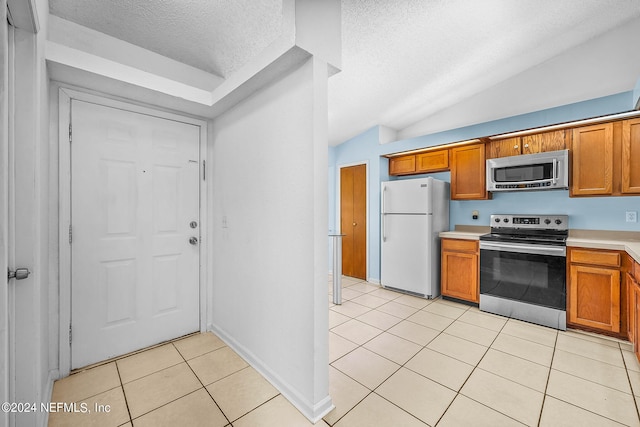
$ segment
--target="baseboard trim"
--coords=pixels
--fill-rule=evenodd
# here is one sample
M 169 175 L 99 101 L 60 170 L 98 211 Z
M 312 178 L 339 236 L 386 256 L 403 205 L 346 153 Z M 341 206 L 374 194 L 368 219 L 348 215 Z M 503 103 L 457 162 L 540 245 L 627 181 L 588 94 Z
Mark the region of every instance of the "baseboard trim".
M 314 424 L 318 422 L 335 407 L 329 395 L 314 405 L 306 399 L 293 387 L 274 372 L 249 350 L 233 338 L 224 330 L 214 324 L 209 324 L 209 330 L 214 333 L 254 368 L 266 379 L 309 420 Z
M 52 392 L 54 383 L 60 376 L 58 369 L 49 371 L 47 382 L 45 389 L 42 396 L 42 403 L 51 402 Z M 41 417 L 38 424 L 43 427 L 47 427 L 48 425 L 49 411 L 39 411 Z

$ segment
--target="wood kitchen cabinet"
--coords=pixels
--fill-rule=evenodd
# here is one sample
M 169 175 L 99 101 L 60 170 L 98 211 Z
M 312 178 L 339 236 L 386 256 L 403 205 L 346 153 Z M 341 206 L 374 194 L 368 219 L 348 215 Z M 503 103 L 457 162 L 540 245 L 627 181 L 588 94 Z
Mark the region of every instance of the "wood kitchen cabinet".
M 626 270 L 625 274 L 626 278 L 627 301 L 628 313 L 627 311 L 628 327 L 628 339 L 633 344 L 634 354 L 640 363 L 640 264 L 634 261 L 631 257 L 627 256 Z
M 502 157 L 525 154 L 529 154 L 567 149 L 567 141 L 571 141 L 571 132 L 566 130 L 557 130 L 523 136 L 491 141 L 488 145 L 487 158 L 495 158 Z
M 572 182 L 570 190 L 570 196 L 599 195 L 610 195 L 613 191 L 614 145 L 613 132 L 613 123 L 603 123 L 595 125 L 577 128 L 573 130 L 572 143 Z
M 486 179 L 485 172 L 486 168 L 485 151 L 485 143 L 479 143 L 451 148 L 451 200 L 480 200 L 490 198 L 490 194 L 486 190 Z
M 580 327 L 599 332 L 603 332 L 623 338 L 627 337 L 627 321 L 626 314 L 627 308 L 625 304 L 627 297 L 622 291 L 621 274 L 621 252 L 615 251 L 580 248 L 568 248 L 568 261 L 567 310 L 567 323 L 575 327 Z
M 485 143 L 476 143 L 437 150 L 430 150 L 415 154 L 401 155 L 389 158 L 389 175 L 395 176 L 438 172 L 451 170 L 451 200 L 482 200 L 490 198 L 490 193 L 486 192 L 485 175 Z
M 622 121 L 622 146 L 621 169 L 622 178 L 621 181 L 621 193 L 626 194 L 640 194 L 640 118 Z
M 632 119 L 576 128 L 573 130 L 572 153 L 572 183 L 570 189 L 570 196 L 619 196 L 640 194 L 640 118 Z
M 389 175 L 403 175 L 412 174 L 416 173 L 416 155 L 406 155 L 405 156 L 393 157 L 389 159 Z
M 629 273 L 633 282 L 631 282 L 634 294 L 633 303 L 634 301 L 633 320 L 633 325 L 634 337 L 633 342 L 634 352 L 638 361 L 640 361 L 640 263 L 634 262 L 633 272 Z
M 636 300 L 635 289 L 638 285 L 634 275 L 634 261 L 630 256 L 625 254 L 623 258 L 623 267 L 622 271 L 623 275 L 622 279 L 625 285 L 624 288 L 627 298 L 627 336 L 630 342 L 635 343 L 637 335 L 636 308 L 637 303 Z
M 449 170 L 449 150 L 447 149 L 429 151 L 422 153 L 392 157 L 389 160 L 389 175 L 404 175 L 437 172 Z
M 424 173 L 443 171 L 449 169 L 449 149 L 443 150 L 431 151 L 419 154 L 416 155 L 416 168 L 417 172 Z
M 442 239 L 441 244 L 441 291 L 442 295 L 459 299 L 475 303 L 479 303 L 479 256 L 478 241 L 470 240 L 448 239 Z
M 636 356 L 636 358 L 640 363 L 640 282 L 640 278 L 636 278 L 636 279 L 632 281 L 633 285 L 632 287 L 634 311 L 632 327 L 633 329 L 633 340 L 632 340 L 634 352 Z

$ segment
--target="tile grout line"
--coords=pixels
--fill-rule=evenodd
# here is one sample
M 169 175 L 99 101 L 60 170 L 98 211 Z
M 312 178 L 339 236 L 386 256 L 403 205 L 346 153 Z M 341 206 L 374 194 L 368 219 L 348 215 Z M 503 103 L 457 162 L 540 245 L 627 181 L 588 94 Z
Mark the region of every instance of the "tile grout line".
M 456 391 L 456 395 L 436 423 L 436 425 L 440 422 L 453 403 L 458 397 L 458 396 L 462 396 L 475 402 L 491 410 L 500 414 L 521 424 L 525 424 L 517 420 L 511 416 L 500 411 L 474 399 L 461 393 L 462 390 L 469 379 L 477 369 L 484 370 L 478 366 L 482 361 L 488 352 L 491 347 L 503 331 L 508 321 L 508 319 L 502 326 L 494 338 L 491 342 L 482 356 L 475 365 L 470 373 L 460 387 L 458 391 Z
M 439 336 L 446 333 L 445 331 L 450 326 L 448 326 L 439 332 L 434 338 L 424 345 L 420 345 L 422 348 L 411 357 L 388 377 L 384 379 L 381 383 L 372 390 L 371 390 L 363 384 L 362 385 L 370 392 L 365 395 L 365 397 L 358 402 L 353 406 L 334 423 L 334 424 L 338 422 L 342 419 L 359 405 L 361 404 L 364 399 L 371 395 L 371 393 L 375 393 L 380 397 L 409 414 L 416 418 L 415 416 L 392 402 L 389 401 L 375 391 L 392 376 L 394 375 L 403 367 L 410 370 L 409 368 L 406 368 L 406 364 L 411 360 L 419 353 L 423 350 L 434 340 Z M 500 329 L 497 334 L 489 345 L 483 355 L 473 368 L 473 369 L 458 391 L 456 391 L 456 395 L 452 401 L 449 404 L 438 421 L 438 424 L 450 408 L 453 402 L 462 393 L 460 392 L 471 376 L 477 369 L 484 370 L 478 366 L 482 361 L 488 352 L 488 351 L 495 342 L 498 337 L 502 334 L 515 337 L 520 338 L 526 341 L 538 344 L 543 345 L 537 341 L 523 338 L 517 336 L 506 332 L 504 330 L 508 323 L 508 318 L 506 323 L 504 323 Z M 544 392 L 540 393 L 543 395 L 542 405 L 541 405 L 537 424 L 540 425 L 541 420 L 545 405 L 547 394 L 550 377 L 553 361 L 555 357 L 556 351 L 558 349 L 557 345 L 560 335 L 556 333 L 553 346 L 545 346 L 553 348 L 552 349 L 551 363 L 548 367 L 539 363 L 531 361 L 527 359 L 498 350 L 493 349 L 497 351 L 508 355 L 514 357 L 548 368 L 547 379 Z M 626 365 L 626 361 L 623 356 L 623 369 L 625 369 L 629 383 L 631 391 L 631 396 L 634 400 L 634 404 L 636 408 L 636 413 L 638 413 L 638 403 L 635 398 L 633 391 L 633 387 L 629 376 L 629 370 Z M 510 416 L 501 412 L 494 408 L 486 405 L 482 403 L 468 397 L 462 394 L 467 398 L 491 410 L 501 414 L 519 423 L 521 421 L 516 420 Z M 569 402 L 565 402 L 567 404 L 586 411 L 597 416 L 614 421 L 616 421 L 610 418 L 600 414 L 587 410 L 584 408 L 575 405 Z M 332 363 L 340 359 L 350 353 L 354 351 L 359 347 L 363 347 L 370 341 L 381 335 L 380 333 L 374 337 L 363 344 L 359 346 L 356 342 L 357 347 L 334 361 L 330 363 Z M 606 385 L 604 385 L 594 381 L 576 376 L 576 377 L 601 386 L 617 391 L 621 391 Z M 373 308 L 367 307 L 371 309 L 366 313 L 373 311 L 390 315 L 395 317 L 394 315 L 378 310 L 379 307 Z M 381 331 L 393 335 L 406 340 L 406 338 L 400 337 L 388 331 L 396 325 L 393 325 Z M 454 319 L 452 323 L 458 321 L 468 324 L 474 325 L 475 324 L 459 319 L 464 313 L 461 314 L 461 315 Z M 428 327 L 419 323 L 408 320 L 413 314 L 409 316 L 404 318 L 399 318 L 401 322 L 405 320 L 417 324 L 421 326 Z M 390 359 L 372 350 L 368 350 L 379 356 L 394 363 L 398 363 Z M 356 380 L 346 373 L 340 370 L 337 370 L 347 377 L 359 384 L 362 384 Z M 541 392 L 523 384 L 516 382 L 515 383 L 539 393 Z M 465 338 L 452 335 L 452 336 L 472 343 L 479 344 Z M 354 319 L 359 320 L 356 318 L 365 314 L 365 312 L 355 317 L 347 316 L 350 320 Z M 417 309 L 416 313 L 423 310 L 431 304 L 428 304 L 427 306 Z M 444 384 L 441 384 L 427 377 L 424 377 L 436 383 L 446 387 Z M 347 341 L 352 342 L 346 338 L 336 333 L 340 337 L 347 340 Z M 622 351 L 621 345 L 617 345 L 618 350 Z M 496 374 L 494 374 L 507 380 L 512 381 L 508 378 L 506 378 Z M 400 304 L 406 305 L 413 308 L 417 308 L 412 306 L 398 302 Z M 587 341 L 593 342 L 596 344 L 600 344 L 596 341 L 586 340 Z M 423 375 L 412 370 L 411 371 L 421 376 Z M 591 359 L 599 362 L 606 363 L 598 360 L 599 359 Z M 443 356 L 451 357 L 451 356 L 438 352 L 439 353 L 445 355 Z M 464 311 L 469 313 L 469 307 Z M 408 339 L 407 341 L 414 343 L 416 343 Z M 377 326 L 366 324 L 370 326 L 376 327 Z M 437 313 L 433 313 L 431 314 L 440 315 Z M 340 324 L 334 326 L 334 328 L 340 325 Z M 361 319 L 360 322 L 365 323 Z M 443 317 L 452 318 L 445 316 L 441 316 Z M 336 369 L 336 366 L 331 365 Z M 559 400 L 564 402 L 561 398 Z M 393 299 L 388 302 L 394 301 Z M 354 304 L 358 304 L 356 301 Z M 566 373 L 572 375 L 574 374 Z M 467 363 L 462 361 L 460 362 Z M 457 360 L 459 359 L 453 358 Z M 614 348 L 613 346 L 610 347 Z M 438 350 L 431 350 L 434 351 Z
M 447 388 L 455 392 L 455 390 L 450 389 L 450 388 L 431 379 L 423 376 L 423 375 L 412 370 L 405 365 L 410 361 L 419 353 L 423 350 L 427 348 L 428 344 L 435 340 L 439 336 L 444 333 L 444 330 L 441 331 L 433 330 L 438 332 L 438 334 L 424 345 L 416 343 L 412 341 L 389 332 L 387 332 L 399 338 L 404 339 L 408 341 L 423 347 L 418 351 L 406 361 L 402 364 L 398 364 L 398 363 L 386 357 L 366 348 L 364 349 L 370 351 L 374 354 L 400 366 L 395 370 L 379 384 L 373 389 L 371 389 L 346 373 L 334 366 L 330 364 L 333 368 L 337 370 L 343 374 L 347 377 L 366 388 L 369 392 L 366 396 L 357 403 L 348 411 L 339 418 L 334 424 L 338 423 L 338 422 L 354 409 L 365 399 L 372 394 L 376 394 L 379 397 L 383 399 L 421 422 L 425 422 L 413 414 L 401 407 L 393 402 L 390 401 L 380 394 L 376 393 L 376 390 L 390 378 L 402 369 L 403 367 L 408 370 L 424 378 L 437 384 Z M 343 356 L 342 356 L 335 361 L 340 359 L 350 353 L 356 350 L 360 347 L 364 347 L 364 345 L 374 339 L 381 334 L 379 334 L 374 337 L 364 343 L 364 344 L 360 345 Z M 423 308 L 417 309 L 416 313 L 420 311 L 432 304 L 436 300 L 433 300 Z M 393 325 L 382 332 L 382 333 L 386 332 L 390 329 L 396 325 Z M 456 321 L 459 317 L 464 314 L 463 312 L 460 316 L 452 321 L 451 324 Z M 414 322 L 410 322 L 417 324 L 421 326 L 426 327 L 426 326 Z M 454 398 L 447 408 L 447 410 L 455 398 Z M 374 308 L 370 311 L 377 310 L 377 308 Z M 400 320 L 403 321 L 408 319 L 406 318 Z M 407 317 L 409 317 L 415 314 L 413 313 Z M 463 311 L 467 312 L 468 308 Z M 456 391 L 456 398 L 458 394 Z M 442 416 L 444 416 L 445 410 Z M 414 308 L 416 307 L 408 306 Z M 451 325 L 449 324 L 447 327 Z M 398 303 L 401 304 L 403 303 Z M 389 313 L 384 313 L 387 314 Z M 434 314 L 436 313 L 431 313 Z M 442 316 L 441 317 L 446 317 Z M 351 318 L 354 319 L 356 318 Z M 428 328 L 431 329 L 433 328 Z M 488 352 L 488 347 L 487 350 Z M 434 351 L 436 350 L 431 350 Z M 440 418 L 438 421 L 439 422 Z
M 386 332 L 405 340 L 407 338 L 400 337 L 387 331 L 392 328 L 399 323 L 407 319 L 405 318 L 399 318 L 400 322 L 397 323 L 384 330 L 379 334 L 345 354 L 332 362 L 328 364 L 337 370 L 348 378 L 361 385 L 369 391 L 364 397 L 353 406 L 331 425 L 335 425 L 346 416 L 368 397 L 372 394 L 376 393 L 376 395 L 390 403 L 419 421 L 422 422 L 419 418 L 400 407 L 394 403 L 389 401 L 385 398 L 374 391 L 378 388 L 392 376 L 405 366 L 413 357 L 425 348 L 428 343 L 424 345 L 418 344 L 412 341 L 406 340 L 422 347 L 422 348 L 411 357 L 403 364 L 399 364 L 386 357 L 366 348 L 365 349 L 380 357 L 381 357 L 397 365 L 399 365 L 398 369 L 395 370 L 379 384 L 373 389 L 371 389 L 346 373 L 334 366 L 332 364 L 358 349 L 382 334 L 382 333 Z M 377 311 L 377 308 L 373 308 L 367 312 L 360 314 L 363 315 L 372 311 Z M 353 342 L 342 336 L 336 333 L 336 335 L 340 336 L 348 341 Z M 389 315 L 394 317 L 398 317 L 393 315 L 381 311 L 381 312 Z M 350 319 L 357 320 L 356 318 L 352 318 Z M 430 343 L 435 337 L 429 341 Z M 323 417 L 323 421 L 327 422 Z M 419 312 L 422 309 L 418 309 Z M 367 324 L 361 321 L 359 322 Z M 431 304 L 430 302 L 427 306 Z M 413 312 L 410 316 L 414 314 Z M 390 300 L 389 302 L 394 301 Z
M 130 383 L 149 376 L 154 374 L 179 365 L 182 363 L 185 363 L 203 387 L 202 387 L 209 395 L 218 408 L 225 418 L 225 419 L 230 422 L 226 425 L 231 425 L 231 423 L 226 415 L 222 410 L 215 400 L 210 394 L 200 379 L 190 366 L 188 362 L 180 352 L 174 344 L 174 347 L 179 354 L 183 361 L 174 365 L 164 368 L 129 382 Z M 175 402 L 200 390 L 199 388 L 163 404 L 158 407 L 137 416 L 136 419 L 146 415 L 170 404 Z M 207 352 L 206 352 L 201 355 L 194 357 L 194 359 L 201 356 L 218 350 L 222 348 L 223 347 Z M 127 408 L 129 412 L 130 421 L 133 425 L 133 417 L 132 419 L 127 403 Z M 120 377 L 121 385 L 124 395 L 124 385 L 122 381 Z M 231 374 L 219 379 L 220 380 L 234 374 Z M 145 351 L 141 351 L 137 354 L 143 353 Z M 148 350 L 152 350 L 154 347 Z M 126 400 L 126 393 L 125 398 Z
M 213 402 L 226 419 L 228 424 L 226 425 L 231 425 L 231 422 L 220 406 L 213 397 L 198 375 L 195 372 L 184 356 L 175 345 L 172 343 L 174 347 L 178 352 L 189 369 L 193 374 L 201 385 L 204 390 L 205 390 L 212 400 Z M 217 349 L 210 352 L 204 353 L 202 354 L 204 355 L 220 349 Z M 200 355 L 196 357 L 203 356 Z
M 127 396 L 124 389 L 124 384 L 121 377 L 119 367 L 115 360 L 114 362 L 118 375 L 118 377 L 120 381 L 120 387 L 122 390 L 123 395 L 125 400 L 125 403 L 129 417 L 129 421 L 133 427 L 133 421 L 130 410 L 128 401 Z
M 553 364 L 555 357 L 558 339 L 558 335 L 556 332 L 556 337 L 554 343 L 552 355 L 546 382 L 545 387 L 543 394 L 543 399 L 541 407 L 539 412 L 538 421 L 537 425 L 540 426 L 541 421 L 547 396 L 547 392 Z
M 627 378 L 631 392 L 631 396 L 634 402 L 636 409 L 636 413 L 638 416 L 639 421 L 640 419 L 640 413 L 638 409 L 638 404 L 637 400 L 635 396 L 633 385 L 631 381 L 631 380 L 625 357 L 624 356 L 623 351 L 620 345 L 619 344 L 619 349 L 621 357 L 622 357 L 623 363 L 627 377 Z

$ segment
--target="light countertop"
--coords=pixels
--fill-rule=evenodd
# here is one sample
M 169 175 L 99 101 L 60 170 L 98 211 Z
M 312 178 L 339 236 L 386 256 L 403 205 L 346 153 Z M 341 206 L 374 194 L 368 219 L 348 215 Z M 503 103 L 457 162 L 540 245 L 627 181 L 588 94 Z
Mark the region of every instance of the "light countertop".
M 640 263 L 640 232 L 614 231 L 584 230 L 576 229 L 569 231 L 569 236 L 567 240 L 567 246 L 593 248 L 599 249 L 622 250 L 627 252 L 635 261 Z M 486 234 L 490 232 L 490 228 L 486 226 L 456 225 L 455 230 L 439 233 L 440 238 L 445 238 L 469 240 L 478 240 L 481 235 Z
M 627 252 L 635 261 L 640 263 L 640 232 L 610 231 L 584 230 L 570 230 L 567 242 L 567 246 L 578 247 L 583 247 L 600 249 L 623 250 Z
M 446 238 L 468 240 L 479 240 L 480 235 L 486 234 L 490 232 L 490 227 L 486 226 L 459 225 L 456 225 L 454 231 L 440 232 L 439 235 L 442 238 Z

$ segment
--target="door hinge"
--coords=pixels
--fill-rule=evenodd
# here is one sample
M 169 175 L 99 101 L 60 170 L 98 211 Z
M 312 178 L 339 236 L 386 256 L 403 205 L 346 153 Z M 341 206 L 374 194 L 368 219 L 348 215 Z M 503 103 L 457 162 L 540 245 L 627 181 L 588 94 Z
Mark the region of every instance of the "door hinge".
M 69 244 L 73 243 L 72 242 L 72 227 L 70 224 L 68 232 L 69 240 Z
M 206 179 L 206 162 L 205 160 L 201 161 L 203 162 L 203 181 L 207 180 Z
M 70 323 L 69 328 L 69 342 L 71 345 L 72 339 L 72 326 Z
M 70 122 L 69 127 L 69 141 L 71 144 L 72 140 L 72 125 Z

